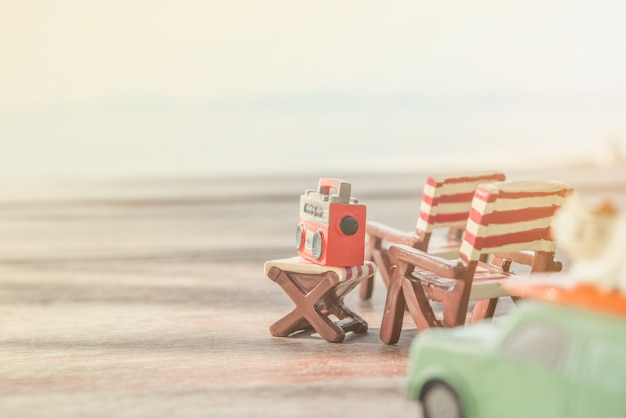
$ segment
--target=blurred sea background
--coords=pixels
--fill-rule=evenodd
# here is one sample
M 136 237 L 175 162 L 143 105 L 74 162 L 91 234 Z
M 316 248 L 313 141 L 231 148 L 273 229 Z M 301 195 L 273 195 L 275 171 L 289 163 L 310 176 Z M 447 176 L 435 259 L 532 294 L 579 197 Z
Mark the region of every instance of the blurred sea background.
M 4 0 L 0 17 L 0 144 L 0 182 L 32 182 L 234 177 L 400 173 L 473 169 L 546 167 L 619 163 L 626 140 L 626 3 L 619 1 L 583 1 L 531 0 L 523 2 L 328 1 L 152 1 Z

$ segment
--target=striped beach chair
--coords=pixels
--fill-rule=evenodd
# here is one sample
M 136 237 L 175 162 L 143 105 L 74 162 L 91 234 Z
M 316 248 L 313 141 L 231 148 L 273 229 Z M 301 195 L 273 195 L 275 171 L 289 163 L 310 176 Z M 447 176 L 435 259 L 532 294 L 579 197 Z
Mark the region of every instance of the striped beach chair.
M 391 245 L 390 252 L 397 263 L 388 291 L 380 332 L 381 340 L 389 345 L 397 342 L 400 335 L 405 308 L 407 307 L 418 329 L 422 330 L 432 327 L 451 327 L 465 325 L 470 301 L 476 301 L 470 319 L 471 323 L 493 316 L 498 298 L 509 295 L 501 286 L 503 281 L 520 277 L 509 271 L 512 263 L 528 265 L 531 273 L 561 271 L 561 263 L 554 261 L 555 243 L 550 233 L 550 227 L 554 213 L 573 191 L 566 183 L 551 181 L 517 181 L 483 184 L 477 188 L 472 201 L 471 208 L 459 254 L 456 260 L 443 259 L 405 245 Z M 430 301 L 442 302 L 443 310 L 441 318 L 436 315 Z
M 366 259 L 374 261 L 385 285 L 389 286 L 392 267 L 395 263 L 388 251 L 390 244 L 403 244 L 445 258 L 457 258 L 460 246 L 462 235 L 469 214 L 472 198 L 478 185 L 505 180 L 505 174 L 497 171 L 473 172 L 435 175 L 429 177 L 424 186 L 418 219 L 415 231 L 404 232 L 378 222 L 368 221 L 366 229 L 367 236 Z M 365 299 L 371 298 L 374 278 L 370 278 L 363 282 L 360 289 L 360 298 Z

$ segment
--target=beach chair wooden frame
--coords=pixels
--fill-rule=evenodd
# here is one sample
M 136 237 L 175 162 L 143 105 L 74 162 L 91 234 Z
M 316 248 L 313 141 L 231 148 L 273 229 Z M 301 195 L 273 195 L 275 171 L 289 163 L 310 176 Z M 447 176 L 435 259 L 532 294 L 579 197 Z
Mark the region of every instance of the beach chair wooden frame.
M 512 262 L 530 266 L 530 273 L 560 271 L 562 266 L 554 258 L 556 245 L 550 233 L 550 226 L 554 214 L 573 190 L 566 183 L 549 181 L 524 181 L 483 184 L 475 192 L 459 256 L 456 260 L 443 259 L 405 245 L 392 245 L 390 251 L 397 263 L 388 291 L 380 331 L 381 340 L 388 344 L 395 344 L 400 336 L 405 308 L 409 311 L 418 329 L 423 330 L 433 327 L 451 327 L 465 325 L 470 301 L 476 302 L 469 321 L 473 323 L 493 316 L 499 296 L 511 296 L 501 286 L 502 281 L 524 278 L 509 271 Z M 434 311 L 430 301 L 443 302 L 443 314 L 440 320 Z M 481 261 L 488 255 L 489 262 Z
M 374 261 L 386 287 L 389 287 L 392 266 L 396 263 L 388 252 L 390 244 L 402 244 L 446 258 L 456 258 L 461 244 L 462 236 L 469 214 L 472 199 L 475 191 L 479 184 L 501 181 L 505 181 L 505 174 L 498 171 L 480 171 L 459 173 L 435 175 L 428 177 L 424 186 L 416 228 L 414 231 L 405 232 L 375 221 L 368 221 L 366 225 L 367 242 L 366 253 L 366 259 Z M 360 290 L 361 299 L 370 299 L 373 291 L 374 277 L 363 281 Z M 433 230 L 443 230 L 444 234 L 433 235 Z
M 296 305 L 293 310 L 270 326 L 270 334 L 277 337 L 285 337 L 297 332 L 313 329 L 323 338 L 328 341 L 338 343 L 343 341 L 347 332 L 362 333 L 367 332 L 368 326 L 367 322 L 343 302 L 344 297 L 363 280 L 374 275 L 376 267 L 373 262 L 367 261 L 363 266 L 347 267 L 338 267 L 318 265 L 297 257 L 287 259 L 273 260 L 265 263 L 265 274 L 272 280 L 277 283 Z M 337 321 L 332 321 L 331 316 L 337 317 Z

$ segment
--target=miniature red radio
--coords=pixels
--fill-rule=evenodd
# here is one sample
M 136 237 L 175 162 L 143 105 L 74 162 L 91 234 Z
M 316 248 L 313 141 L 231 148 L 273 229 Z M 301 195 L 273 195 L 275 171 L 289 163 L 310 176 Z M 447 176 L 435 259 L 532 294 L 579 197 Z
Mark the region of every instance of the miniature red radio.
M 301 197 L 299 223 L 296 236 L 298 255 L 317 264 L 335 266 L 362 266 L 364 262 L 365 232 L 366 228 L 366 207 L 351 197 L 351 184 L 339 179 L 320 178 L 317 191 L 307 190 Z

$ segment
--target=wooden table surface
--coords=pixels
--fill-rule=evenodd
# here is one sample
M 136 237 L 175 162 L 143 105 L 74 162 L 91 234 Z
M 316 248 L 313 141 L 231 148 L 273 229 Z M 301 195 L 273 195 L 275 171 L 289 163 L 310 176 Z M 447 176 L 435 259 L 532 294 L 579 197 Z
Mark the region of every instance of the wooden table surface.
M 294 305 L 276 284 L 263 275 L 263 261 L 293 255 L 299 196 L 305 188 L 315 188 L 317 177 L 313 178 L 136 182 L 10 187 L 0 205 L 0 417 L 199 417 L 312 417 L 330 413 L 346 417 L 418 417 L 418 406 L 406 399 L 405 376 L 409 344 L 418 334 L 409 319 L 398 345 L 386 346 L 377 338 L 386 289 L 377 280 L 372 301 L 360 301 L 356 291 L 346 297 L 346 302 L 370 323 L 367 335 L 348 335 L 342 344 L 332 344 L 310 334 L 289 338 L 272 338 L 267 328 Z M 368 206 L 368 217 L 410 231 L 414 226 L 424 175 L 346 177 L 353 185 L 353 194 Z M 619 166 L 609 173 L 595 169 L 516 174 L 508 178 L 546 177 L 567 181 L 590 194 L 607 194 L 623 205 L 626 194 L 626 171 Z M 501 314 L 511 307 L 503 303 Z

